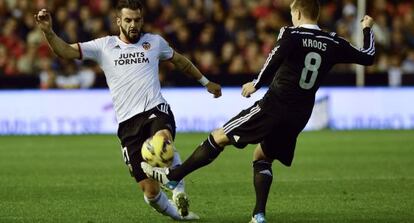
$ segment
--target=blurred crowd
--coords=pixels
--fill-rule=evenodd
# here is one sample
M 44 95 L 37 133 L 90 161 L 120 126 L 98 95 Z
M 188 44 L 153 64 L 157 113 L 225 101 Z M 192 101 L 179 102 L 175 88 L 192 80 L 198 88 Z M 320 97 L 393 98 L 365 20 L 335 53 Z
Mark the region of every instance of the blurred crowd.
M 292 0 L 142 0 L 145 6 L 145 20 L 144 31 L 158 33 L 168 40 L 174 49 L 190 58 L 202 72 L 208 75 L 254 75 L 258 73 L 275 43 L 280 28 L 291 24 L 289 6 Z M 70 43 L 82 42 L 108 35 L 117 35 L 119 31 L 115 21 L 116 13 L 115 8 L 116 0 L 0 0 L 0 76 L 32 75 L 40 78 L 40 88 L 88 88 L 93 86 L 97 75 L 102 75 L 102 71 L 92 61 L 65 61 L 58 58 L 51 52 L 40 30 L 36 27 L 33 16 L 39 9 L 45 8 L 52 12 L 54 30 L 61 38 Z M 366 69 L 368 73 L 385 72 L 397 76 L 414 72 L 414 4 L 412 0 L 376 0 L 367 2 L 367 11 L 376 21 L 374 28 L 377 44 L 377 55 L 375 65 Z M 360 32 L 356 0 L 320 0 L 322 5 L 320 23 L 322 29 L 333 31 L 357 45 L 357 37 Z M 340 65 L 334 68 L 334 72 L 353 72 L 354 67 L 349 65 Z M 165 76 L 171 68 L 164 65 L 161 70 L 161 80 L 169 79 Z

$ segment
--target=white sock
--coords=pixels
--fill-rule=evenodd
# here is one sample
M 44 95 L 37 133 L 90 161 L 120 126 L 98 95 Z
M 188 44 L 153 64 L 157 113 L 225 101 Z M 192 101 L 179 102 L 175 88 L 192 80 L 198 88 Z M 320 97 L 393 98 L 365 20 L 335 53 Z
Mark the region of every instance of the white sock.
M 179 154 L 176 148 L 175 147 L 174 145 L 174 155 L 173 160 L 171 166 L 173 168 L 177 166 L 182 164 L 182 162 Z
M 178 212 L 177 207 L 171 204 L 163 191 L 160 191 L 160 193 L 152 199 L 147 198 L 144 194 L 144 198 L 145 202 L 155 209 L 158 212 L 162 214 L 170 217 L 176 220 L 182 219 L 179 213 Z
M 184 193 L 185 191 L 185 186 L 184 179 L 180 181 L 176 188 L 172 191 L 173 193 L 173 197 L 180 193 Z M 173 168 L 179 165 L 181 165 L 182 162 L 179 154 L 176 148 L 174 148 L 174 156 L 173 161 L 171 167 Z

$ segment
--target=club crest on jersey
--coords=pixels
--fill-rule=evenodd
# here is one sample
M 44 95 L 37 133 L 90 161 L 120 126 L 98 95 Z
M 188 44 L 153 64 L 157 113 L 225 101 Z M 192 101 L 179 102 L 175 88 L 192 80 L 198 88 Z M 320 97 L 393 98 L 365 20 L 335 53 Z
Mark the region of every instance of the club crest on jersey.
M 142 45 L 142 46 L 145 50 L 149 50 L 151 48 L 151 44 L 148 42 L 144 42 Z

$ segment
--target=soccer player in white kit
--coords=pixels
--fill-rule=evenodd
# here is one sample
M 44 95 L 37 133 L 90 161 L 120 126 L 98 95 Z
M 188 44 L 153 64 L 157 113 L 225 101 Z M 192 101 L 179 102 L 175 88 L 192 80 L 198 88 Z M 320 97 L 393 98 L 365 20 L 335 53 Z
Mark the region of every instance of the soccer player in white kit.
M 137 181 L 144 194 L 144 200 L 157 211 L 176 220 L 191 220 L 198 219 L 198 215 L 188 211 L 188 198 L 184 191 L 184 183 L 173 192 L 173 203 L 170 202 L 164 192 L 160 190 L 159 183 L 147 177 L 140 167 L 141 157 L 141 145 L 146 139 L 155 135 L 160 135 L 173 142 L 175 135 L 175 124 L 174 117 L 166 101 L 162 96 L 160 90 L 160 83 L 158 78 L 159 62 L 168 60 L 174 64 L 177 69 L 199 81 L 215 97 L 221 97 L 221 88 L 218 84 L 211 82 L 186 58 L 173 50 L 161 36 L 142 32 L 143 20 L 143 6 L 139 0 L 119 0 L 117 8 L 117 24 L 120 30 L 119 36 L 108 36 L 83 43 L 67 44 L 53 32 L 50 13 L 43 9 L 35 15 L 36 22 L 44 34 L 50 46 L 57 55 L 66 59 L 91 59 L 97 62 L 104 71 L 111 95 L 119 125 L 118 134 L 121 142 L 124 159 L 130 170 L 131 174 Z M 173 164 L 178 166 L 181 162 L 179 155 L 175 153 Z

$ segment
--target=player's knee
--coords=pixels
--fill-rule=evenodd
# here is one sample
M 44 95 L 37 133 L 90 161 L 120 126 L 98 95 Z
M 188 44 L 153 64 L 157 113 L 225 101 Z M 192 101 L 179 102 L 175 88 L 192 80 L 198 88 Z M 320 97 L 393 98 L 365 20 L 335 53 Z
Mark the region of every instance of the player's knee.
M 146 187 L 143 191 L 145 196 L 150 199 L 152 199 L 156 197 L 159 193 L 160 191 L 159 187 Z
M 150 199 L 154 198 L 159 194 L 160 190 L 159 184 L 155 182 L 153 182 L 147 179 L 148 180 L 141 181 L 139 184 L 141 188 L 141 189 L 146 197 Z
M 273 161 L 273 159 L 266 156 L 262 149 L 260 144 L 258 144 L 254 151 L 253 156 L 253 161 L 263 160 L 267 162 L 272 163 Z
M 224 147 L 230 143 L 229 139 L 222 128 L 215 130 L 211 133 L 215 141 L 219 146 L 224 148 Z

